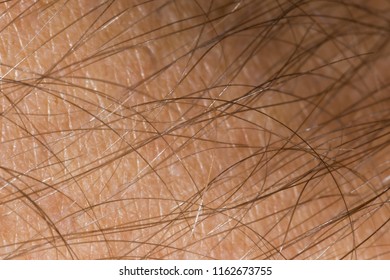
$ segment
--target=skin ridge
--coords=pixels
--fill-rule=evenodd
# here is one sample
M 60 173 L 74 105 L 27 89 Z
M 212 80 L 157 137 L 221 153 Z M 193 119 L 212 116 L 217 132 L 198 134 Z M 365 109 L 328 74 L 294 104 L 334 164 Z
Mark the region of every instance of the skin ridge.
M 5 259 L 389 259 L 389 248 L 389 139 L 388 46 L 388 4 L 384 2 L 266 1 L 102 1 L 94 3 L 55 1 L 29 3 L 16 1 L 0 4 L 1 55 L 0 148 L 0 258 Z

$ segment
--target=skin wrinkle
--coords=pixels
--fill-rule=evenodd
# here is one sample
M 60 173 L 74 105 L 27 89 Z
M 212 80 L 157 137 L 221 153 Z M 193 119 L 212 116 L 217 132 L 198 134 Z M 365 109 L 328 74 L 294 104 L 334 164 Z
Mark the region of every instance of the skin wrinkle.
M 4 259 L 225 259 L 387 259 L 389 255 L 388 217 L 389 107 L 387 79 L 387 21 L 388 5 L 384 2 L 357 1 L 351 4 L 323 1 L 155 1 L 143 3 L 134 1 L 111 1 L 89 2 L 71 0 L 3 3 L 0 9 L 1 44 L 0 125 L 2 136 L 0 147 L 0 257 Z

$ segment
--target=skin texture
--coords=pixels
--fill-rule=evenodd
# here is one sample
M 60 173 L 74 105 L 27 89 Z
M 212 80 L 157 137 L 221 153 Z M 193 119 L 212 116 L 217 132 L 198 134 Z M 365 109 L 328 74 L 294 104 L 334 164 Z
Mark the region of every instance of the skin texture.
M 390 97 L 388 85 L 389 41 L 388 33 L 390 6 L 387 1 L 353 1 L 349 3 L 321 1 L 69 1 L 11 1 L 0 4 L 0 73 L 1 77 L 0 90 L 0 258 L 7 259 L 388 259 L 390 255 L 389 219 L 390 153 Z

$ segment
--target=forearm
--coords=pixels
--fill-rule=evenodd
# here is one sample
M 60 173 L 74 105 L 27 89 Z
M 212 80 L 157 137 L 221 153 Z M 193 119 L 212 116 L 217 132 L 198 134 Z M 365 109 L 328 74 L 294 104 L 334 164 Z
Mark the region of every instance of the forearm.
M 2 258 L 247 258 L 388 258 L 389 176 L 389 100 L 387 64 L 387 8 L 322 2 L 228 2 L 155 1 L 142 4 L 127 1 L 105 2 L 98 4 L 53 1 L 48 4 L 37 3 L 31 6 L 14 2 L 2 4 L 1 89 L 1 123 L 0 254 Z

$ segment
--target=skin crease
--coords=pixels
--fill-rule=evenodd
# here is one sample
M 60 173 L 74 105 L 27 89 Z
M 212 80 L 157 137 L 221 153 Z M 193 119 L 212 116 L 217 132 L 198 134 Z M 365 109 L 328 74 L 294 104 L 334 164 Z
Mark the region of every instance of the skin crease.
M 352 4 L 321 1 L 130 1 L 11 1 L 0 4 L 0 75 L 0 131 L 0 259 L 386 259 L 390 258 L 389 215 L 389 131 L 388 17 L 390 5 L 384 1 L 356 1 Z

